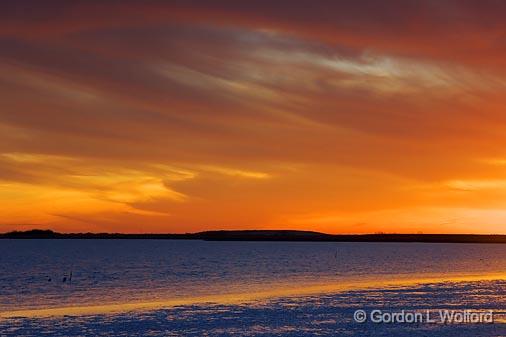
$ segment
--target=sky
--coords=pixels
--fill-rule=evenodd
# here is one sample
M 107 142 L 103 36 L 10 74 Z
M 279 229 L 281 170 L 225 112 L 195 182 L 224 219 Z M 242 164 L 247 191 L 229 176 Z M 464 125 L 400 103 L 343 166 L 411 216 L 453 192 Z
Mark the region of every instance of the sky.
M 0 232 L 44 228 L 65 232 L 189 232 L 218 229 L 299 229 L 338 233 L 506 233 L 506 1 L 325 1 L 177 1 L 139 0 L 35 1 L 21 0 L 0 2 Z

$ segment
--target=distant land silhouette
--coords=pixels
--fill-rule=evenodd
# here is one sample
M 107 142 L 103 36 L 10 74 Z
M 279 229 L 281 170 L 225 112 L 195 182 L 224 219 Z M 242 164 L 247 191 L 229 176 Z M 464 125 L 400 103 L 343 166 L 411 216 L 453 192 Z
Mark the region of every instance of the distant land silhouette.
M 0 239 L 133 239 L 184 240 L 229 241 L 297 241 L 320 242 L 414 242 L 437 243 L 506 243 L 506 235 L 453 234 L 376 234 L 336 235 L 310 231 L 288 230 L 223 230 L 181 234 L 134 234 L 112 233 L 60 233 L 49 230 L 34 229 L 26 231 L 14 231 L 0 234 Z

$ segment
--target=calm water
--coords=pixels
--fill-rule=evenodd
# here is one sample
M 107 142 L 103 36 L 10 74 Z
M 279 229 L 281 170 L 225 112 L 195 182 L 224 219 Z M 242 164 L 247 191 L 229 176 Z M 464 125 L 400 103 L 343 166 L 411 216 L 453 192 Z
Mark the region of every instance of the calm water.
M 300 243 L 278 242 L 219 242 L 156 240 L 0 240 L 0 311 L 30 308 L 53 307 L 146 300 L 181 298 L 203 295 L 246 292 L 268 289 L 275 285 L 291 284 L 334 283 L 363 278 L 380 279 L 393 279 L 414 275 L 429 275 L 506 273 L 506 245 L 382 243 Z M 72 282 L 67 281 L 72 270 Z

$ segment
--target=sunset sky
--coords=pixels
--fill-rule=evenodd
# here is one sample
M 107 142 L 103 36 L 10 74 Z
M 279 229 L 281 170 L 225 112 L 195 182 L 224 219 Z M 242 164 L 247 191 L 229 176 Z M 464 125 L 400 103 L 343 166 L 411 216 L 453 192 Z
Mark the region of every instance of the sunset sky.
M 214 229 L 301 229 L 337 233 L 506 233 L 506 1 L 130 1 L 19 1 L 0 2 L 0 232 L 41 228 L 70 232 L 190 232 Z

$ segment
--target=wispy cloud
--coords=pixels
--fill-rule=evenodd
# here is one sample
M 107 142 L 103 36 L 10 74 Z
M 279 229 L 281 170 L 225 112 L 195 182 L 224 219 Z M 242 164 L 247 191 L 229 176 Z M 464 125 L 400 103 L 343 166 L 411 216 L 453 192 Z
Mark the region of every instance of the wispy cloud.
M 408 231 L 423 224 L 417 220 L 425 215 L 433 223 L 447 223 L 447 219 L 457 219 L 452 230 L 478 222 L 477 213 L 488 218 L 491 230 L 496 231 L 501 207 L 506 207 L 504 162 L 506 138 L 505 91 L 504 5 L 497 2 L 454 1 L 407 3 L 403 0 L 380 4 L 374 1 L 342 2 L 329 1 L 293 2 L 202 2 L 130 1 L 97 3 L 56 0 L 0 3 L 0 193 L 2 221 L 11 229 L 15 223 L 42 223 L 63 228 L 186 231 L 210 228 L 299 226 L 336 232 L 358 230 Z

